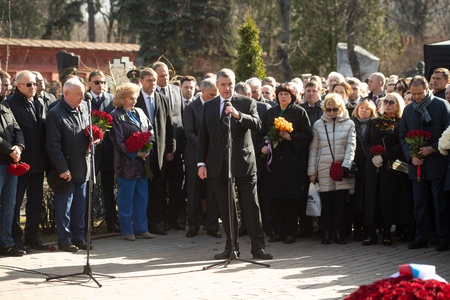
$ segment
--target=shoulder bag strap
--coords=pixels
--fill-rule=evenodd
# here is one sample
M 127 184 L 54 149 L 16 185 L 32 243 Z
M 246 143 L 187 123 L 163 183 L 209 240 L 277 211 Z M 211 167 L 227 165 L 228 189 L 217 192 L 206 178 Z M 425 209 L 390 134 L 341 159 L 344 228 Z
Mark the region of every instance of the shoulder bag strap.
M 322 120 L 324 123 L 325 130 L 328 143 L 330 150 L 330 152 L 334 163 L 335 160 L 331 146 L 331 143 L 330 142 L 328 133 L 326 123 L 324 120 Z

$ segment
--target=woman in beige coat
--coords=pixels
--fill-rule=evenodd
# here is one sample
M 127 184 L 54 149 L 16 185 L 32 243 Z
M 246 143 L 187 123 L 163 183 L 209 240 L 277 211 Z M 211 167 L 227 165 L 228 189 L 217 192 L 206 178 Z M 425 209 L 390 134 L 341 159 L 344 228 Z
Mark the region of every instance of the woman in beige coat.
M 322 244 L 329 244 L 331 237 L 331 230 L 334 229 L 335 235 L 334 239 L 337 244 L 345 244 L 346 242 L 342 235 L 344 212 L 345 205 L 349 189 L 354 189 L 354 178 L 349 178 L 349 171 L 355 156 L 356 142 L 356 135 L 354 122 L 351 120 L 342 98 L 338 93 L 332 93 L 326 96 L 322 104 L 322 108 L 324 112 L 321 118 L 313 124 L 313 139 L 310 145 L 310 149 L 308 165 L 308 174 L 311 182 L 318 182 L 320 186 L 320 195 L 322 203 L 322 212 L 319 220 L 321 228 L 323 232 Z M 336 178 L 332 179 L 330 176 L 330 168 L 333 162 L 341 162 L 343 170 L 343 178 Z

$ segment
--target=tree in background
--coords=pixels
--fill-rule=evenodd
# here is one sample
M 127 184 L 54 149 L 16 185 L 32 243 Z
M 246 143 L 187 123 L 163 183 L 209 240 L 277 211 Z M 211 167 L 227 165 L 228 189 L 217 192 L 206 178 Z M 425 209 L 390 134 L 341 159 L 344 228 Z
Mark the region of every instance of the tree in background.
M 259 43 L 259 30 L 257 27 L 255 22 L 250 15 L 247 15 L 245 21 L 239 29 L 238 31 L 241 39 L 238 49 L 238 56 L 235 73 L 236 73 L 237 81 L 244 81 L 249 78 L 256 77 L 262 80 L 265 76 L 265 63 L 261 57 L 262 49 Z

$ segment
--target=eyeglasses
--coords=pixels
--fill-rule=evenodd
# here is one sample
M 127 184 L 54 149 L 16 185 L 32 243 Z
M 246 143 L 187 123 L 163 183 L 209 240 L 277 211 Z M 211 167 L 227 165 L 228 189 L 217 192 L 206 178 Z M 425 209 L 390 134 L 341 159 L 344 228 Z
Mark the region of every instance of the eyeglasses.
M 326 112 L 338 112 L 339 110 L 340 109 L 336 107 L 334 108 L 326 108 Z
M 102 81 L 96 80 L 94 81 L 90 81 L 92 82 L 96 85 L 100 85 L 101 84 L 106 85 L 106 81 Z
M 17 84 L 22 84 L 29 88 L 33 86 L 36 87 L 37 85 L 37 84 L 33 82 L 34 83 L 29 82 L 29 83 L 24 84 L 26 83 L 19 83 Z
M 383 101 L 384 105 L 389 105 L 387 104 L 391 105 L 395 105 L 397 103 L 393 100 L 385 100 Z
M 401 86 L 396 86 L 394 89 L 394 90 L 403 91 L 403 87 Z

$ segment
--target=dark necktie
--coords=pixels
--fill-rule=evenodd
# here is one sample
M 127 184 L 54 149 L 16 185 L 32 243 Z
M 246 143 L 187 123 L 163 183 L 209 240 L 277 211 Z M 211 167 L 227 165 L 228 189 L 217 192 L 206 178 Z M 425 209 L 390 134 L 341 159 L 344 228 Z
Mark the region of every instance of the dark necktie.
M 373 97 L 373 101 L 375 104 L 376 106 L 377 104 L 377 100 L 378 96 L 374 95 Z
M 160 93 L 164 95 L 166 95 L 165 88 L 160 88 Z
M 31 101 L 27 101 L 27 105 L 28 109 L 32 115 L 33 116 L 33 120 L 37 122 L 36 111 L 33 104 L 33 100 Z

